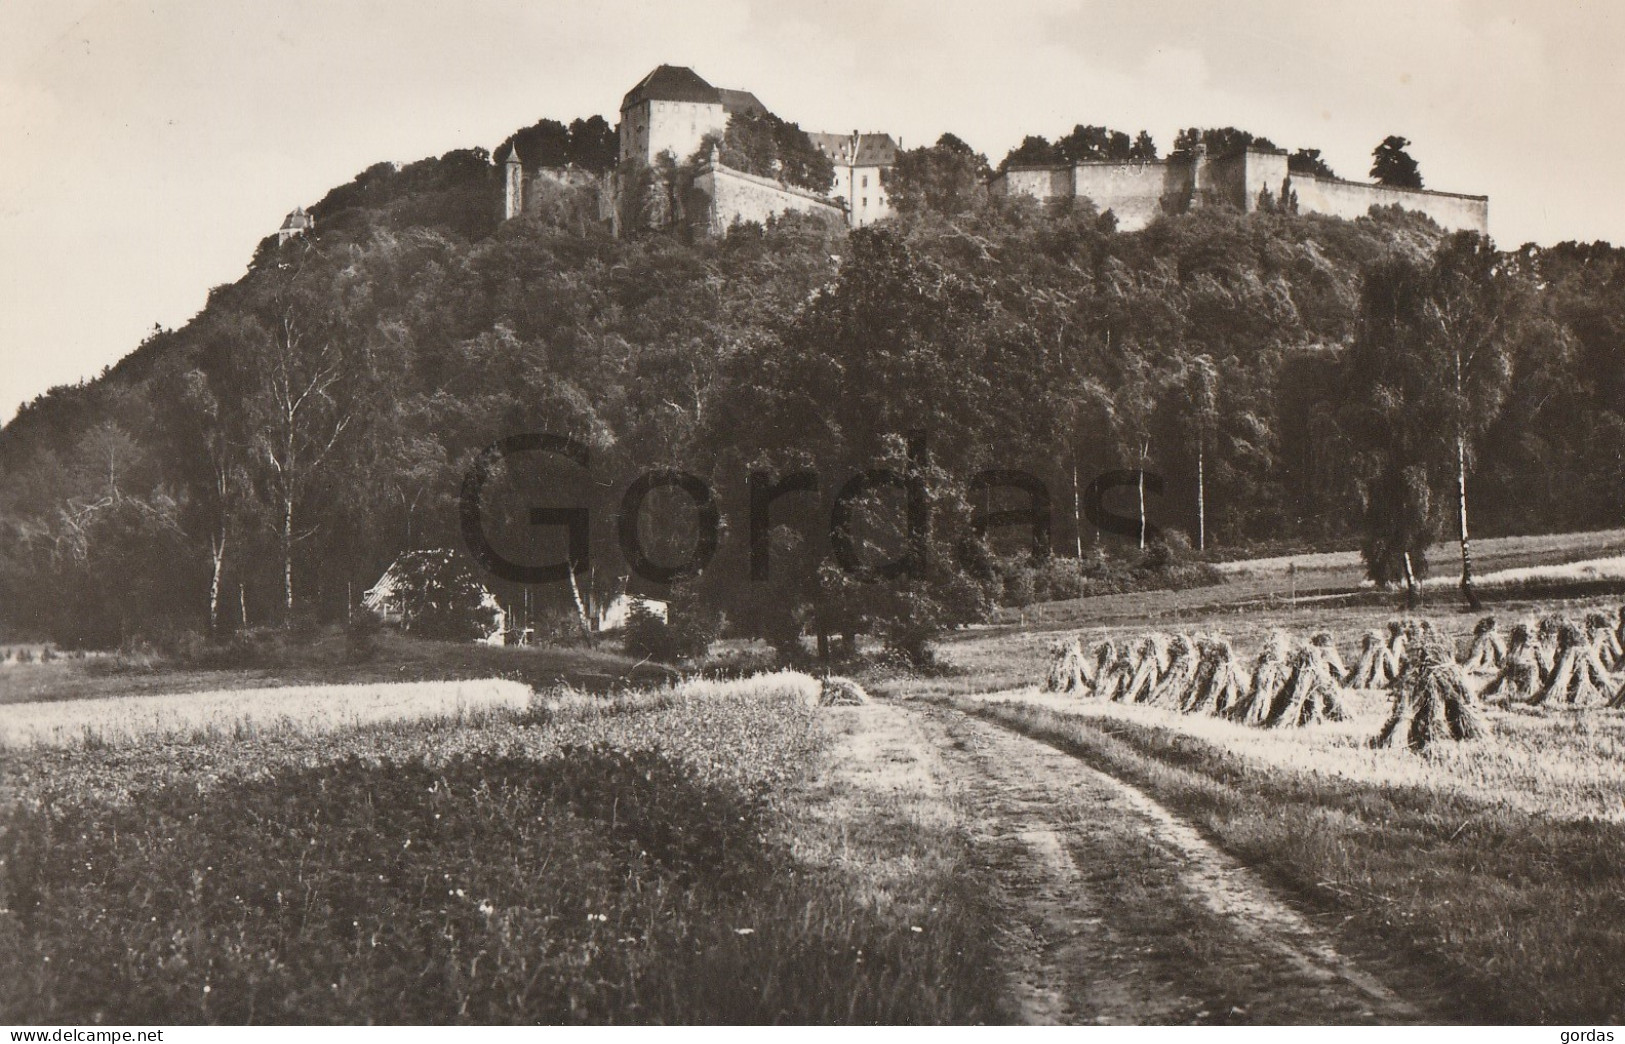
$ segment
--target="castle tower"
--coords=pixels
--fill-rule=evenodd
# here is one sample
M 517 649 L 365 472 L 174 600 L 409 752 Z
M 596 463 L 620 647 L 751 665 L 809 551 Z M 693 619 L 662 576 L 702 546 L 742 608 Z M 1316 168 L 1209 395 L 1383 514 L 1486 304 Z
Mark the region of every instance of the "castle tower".
M 748 91 L 715 88 L 688 67 L 660 65 L 624 95 L 620 110 L 620 160 L 652 165 L 662 153 L 669 152 L 680 163 L 692 155 L 706 135 L 723 136 L 730 116 L 742 113 L 760 115 L 768 112 L 758 98 Z
M 504 166 L 505 176 L 505 187 L 503 219 L 509 220 L 519 216 L 523 209 L 523 169 L 515 147 L 510 148 L 509 156 Z

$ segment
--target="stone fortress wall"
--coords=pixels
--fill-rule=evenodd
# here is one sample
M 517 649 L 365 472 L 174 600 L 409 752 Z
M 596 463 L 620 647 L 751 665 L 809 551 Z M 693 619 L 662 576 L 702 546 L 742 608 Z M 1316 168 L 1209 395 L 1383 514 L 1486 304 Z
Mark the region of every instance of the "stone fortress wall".
M 1323 214 L 1350 219 L 1365 215 L 1373 206 L 1396 206 L 1427 215 L 1444 228 L 1451 230 L 1468 230 L 1488 234 L 1488 197 L 1382 186 L 1296 174 L 1291 179 L 1291 190 L 1296 193 L 1300 212 Z
M 695 189 L 709 200 L 708 227 L 713 234 L 721 234 L 737 222 L 765 222 L 773 216 L 789 212 L 812 214 L 842 225 L 848 222 L 848 212 L 842 206 L 816 194 L 785 185 L 775 180 L 743 172 L 712 161 L 695 178 Z
M 1352 219 L 1366 215 L 1373 206 L 1395 206 L 1427 215 L 1443 228 L 1488 233 L 1488 197 L 1392 187 L 1289 173 L 1286 151 L 1251 148 L 1226 157 L 1210 157 L 1200 147 L 1192 153 L 1152 162 L 1089 162 L 1072 165 L 1011 167 L 995 176 L 988 187 L 996 195 L 1028 195 L 1041 200 L 1061 198 L 1090 199 L 1101 212 L 1111 211 L 1125 232 L 1143 228 L 1161 214 L 1181 213 L 1205 205 L 1226 205 L 1250 213 L 1259 210 L 1265 198 L 1280 200 L 1290 193 L 1296 195 L 1298 211 Z

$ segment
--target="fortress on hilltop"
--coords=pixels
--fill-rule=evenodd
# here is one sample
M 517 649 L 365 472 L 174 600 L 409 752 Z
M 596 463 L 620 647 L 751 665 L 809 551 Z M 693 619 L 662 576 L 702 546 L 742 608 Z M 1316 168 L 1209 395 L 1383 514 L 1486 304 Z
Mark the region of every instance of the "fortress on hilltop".
M 689 68 L 661 64 L 623 96 L 618 129 L 620 172 L 602 177 L 570 168 L 525 168 L 522 156 L 512 149 L 504 162 L 503 217 L 518 217 L 530 207 L 541 183 L 569 186 L 598 185 L 600 217 L 620 227 L 627 195 L 637 190 L 621 174 L 629 168 L 658 168 L 663 158 L 677 164 L 695 156 L 707 139 L 721 140 L 732 115 L 765 116 L 769 111 L 752 92 L 714 87 Z M 645 208 L 650 222 L 657 225 L 685 219 L 719 234 L 737 222 L 761 221 L 786 212 L 805 213 L 851 227 L 862 227 L 892 213 L 881 174 L 894 163 L 899 147 L 889 134 L 853 132 L 849 135 L 813 133 L 808 138 L 834 165 L 834 183 L 826 194 L 725 165 L 717 149 L 699 158 L 690 191 L 680 195 L 667 186 L 655 186 Z
M 884 176 L 895 164 L 902 145 L 887 133 L 808 133 L 808 139 L 834 166 L 833 185 L 822 193 L 726 165 L 717 146 L 734 115 L 761 117 L 770 113 L 753 92 L 714 87 L 690 68 L 661 64 L 633 86 L 622 99 L 617 134 L 620 171 L 604 174 L 574 167 L 527 166 L 515 146 L 502 162 L 504 219 L 514 218 L 536 208 L 545 185 L 598 193 L 598 216 L 619 231 L 624 220 L 657 227 L 682 222 L 720 234 L 737 222 L 764 221 L 778 213 L 804 213 L 854 228 L 869 225 L 893 213 Z M 1198 144 L 1162 159 L 1006 166 L 990 178 L 987 191 L 996 196 L 1026 195 L 1041 200 L 1088 200 L 1100 211 L 1113 213 L 1121 230 L 1142 229 L 1159 215 L 1184 213 L 1205 206 L 1222 206 L 1248 213 L 1279 208 L 1354 220 L 1376 207 L 1394 206 L 1427 216 L 1446 229 L 1488 233 L 1488 197 L 1356 182 L 1290 170 L 1287 151 L 1258 145 L 1214 155 Z M 281 241 L 304 233 L 314 223 L 302 209 L 294 211 L 278 234 Z M 669 172 L 692 159 L 681 186 Z M 707 155 L 697 155 L 708 140 L 714 144 Z M 659 169 L 665 178 L 646 176 Z

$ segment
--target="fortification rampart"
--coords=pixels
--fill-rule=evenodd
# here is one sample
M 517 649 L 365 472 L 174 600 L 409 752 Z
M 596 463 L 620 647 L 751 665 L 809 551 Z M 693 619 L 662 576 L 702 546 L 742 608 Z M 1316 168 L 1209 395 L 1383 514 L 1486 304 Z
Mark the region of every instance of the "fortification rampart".
M 1090 200 L 1099 212 L 1112 211 L 1121 229 L 1130 230 L 1144 227 L 1160 214 L 1171 208 L 1181 208 L 1190 190 L 1189 169 L 1183 166 L 1160 161 L 1144 163 L 1080 163 L 1071 168 L 1072 196 Z
M 784 185 L 772 179 L 746 173 L 718 163 L 710 163 L 695 178 L 695 190 L 709 199 L 708 227 L 715 234 L 722 234 L 737 222 L 766 222 L 770 217 L 787 212 L 807 213 L 846 225 L 846 211 L 839 205 L 815 194 Z
M 1291 188 L 1297 197 L 1299 211 L 1352 219 L 1366 215 L 1373 206 L 1398 206 L 1406 210 L 1424 214 L 1449 231 L 1467 230 L 1488 235 L 1488 197 L 1367 184 L 1294 173 L 1291 178 Z
M 1389 187 L 1289 173 L 1288 155 L 1283 151 L 1254 148 L 1224 156 L 1179 155 L 1155 162 L 1089 162 L 1067 165 L 1009 167 L 995 176 L 988 187 L 996 195 L 1025 194 L 1041 200 L 1064 198 L 1090 199 L 1099 211 L 1112 211 L 1123 231 L 1142 229 L 1162 213 L 1181 213 L 1198 206 L 1225 205 L 1249 213 L 1259 209 L 1264 200 L 1281 200 L 1289 191 L 1296 194 L 1298 211 L 1353 219 L 1367 215 L 1372 206 L 1395 206 L 1426 215 L 1446 229 L 1488 232 L 1488 197 Z

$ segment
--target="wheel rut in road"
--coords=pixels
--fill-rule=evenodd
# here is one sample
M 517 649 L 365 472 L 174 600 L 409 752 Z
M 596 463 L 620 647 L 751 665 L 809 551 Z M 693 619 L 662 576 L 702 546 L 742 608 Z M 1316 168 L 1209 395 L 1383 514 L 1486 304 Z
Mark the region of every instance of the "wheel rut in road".
M 1052 746 L 958 711 L 927 704 L 900 702 L 865 707 L 865 716 L 909 718 L 886 727 L 892 737 L 909 737 L 924 747 L 916 754 L 962 819 L 1003 907 L 1006 990 L 1018 1019 L 1038 1024 L 1268 1023 L 1394 1024 L 1434 1021 L 1419 1005 L 1399 996 L 1373 973 L 1341 953 L 1328 935 L 1273 892 L 1262 880 L 1148 795 Z

